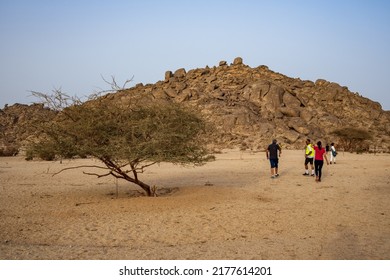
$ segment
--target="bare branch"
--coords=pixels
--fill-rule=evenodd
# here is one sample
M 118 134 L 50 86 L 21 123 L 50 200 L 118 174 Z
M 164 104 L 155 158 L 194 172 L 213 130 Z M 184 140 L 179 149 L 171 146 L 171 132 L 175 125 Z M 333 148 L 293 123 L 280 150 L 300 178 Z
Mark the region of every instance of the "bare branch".
M 41 100 L 42 104 L 43 103 L 49 108 L 55 111 L 61 111 L 67 107 L 71 106 L 72 105 L 77 105 L 82 104 L 82 101 L 76 96 L 72 97 L 62 91 L 61 87 L 59 88 L 55 88 L 53 89 L 51 94 L 46 94 L 41 92 L 35 91 L 30 91 L 31 95 Z
M 83 174 L 87 175 L 91 175 L 96 176 L 99 178 L 108 176 L 113 175 L 112 172 L 109 172 L 105 174 L 100 174 L 87 172 L 83 171 Z
M 133 81 L 134 75 L 131 79 L 127 79 L 122 86 L 119 86 L 115 79 L 115 76 L 111 75 L 111 81 L 106 80 L 102 74 L 101 77 L 105 83 L 106 83 L 111 86 L 111 90 L 101 91 L 103 92 L 107 92 L 123 90 L 126 88 L 127 84 Z
M 144 169 L 157 163 L 158 162 L 151 162 L 153 163 L 142 165 L 144 166 L 139 167 L 135 167 L 134 170 L 133 169 L 129 170 L 126 170 L 126 173 L 130 173 L 131 172 L 135 170 L 136 171 L 139 173 L 143 173 L 144 171 Z
M 79 165 L 81 166 L 77 166 L 64 168 L 59 171 L 52 174 L 52 176 L 58 175 L 59 174 L 67 170 L 70 170 L 82 168 L 94 168 L 103 169 L 107 170 L 109 168 L 95 165 Z
M 61 87 L 53 89 L 51 94 L 48 94 L 36 91 L 29 91 L 31 95 L 37 98 L 44 104 L 49 108 L 55 111 L 61 111 L 66 108 L 73 105 L 80 105 L 84 103 L 79 97 L 75 96 L 71 96 L 67 94 L 62 91 Z M 86 100 L 95 100 L 105 94 L 114 92 L 125 89 L 129 83 L 133 81 L 134 75 L 132 78 L 128 79 L 124 82 L 122 86 L 118 85 L 117 80 L 116 82 L 115 76 L 111 75 L 111 81 L 106 80 L 102 74 L 101 77 L 105 83 L 109 85 L 111 89 L 105 90 L 101 89 L 99 92 L 95 92 L 89 95 L 85 96 Z

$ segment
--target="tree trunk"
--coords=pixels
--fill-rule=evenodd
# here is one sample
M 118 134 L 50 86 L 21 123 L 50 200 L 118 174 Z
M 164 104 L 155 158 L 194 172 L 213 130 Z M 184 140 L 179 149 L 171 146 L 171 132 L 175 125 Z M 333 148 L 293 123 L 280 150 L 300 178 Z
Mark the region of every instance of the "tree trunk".
M 134 183 L 141 187 L 146 193 L 148 196 L 152 196 L 152 194 L 151 187 L 147 184 L 142 182 L 142 181 L 136 180 L 138 181 L 132 182 Z
M 99 158 L 111 171 L 109 174 L 113 175 L 114 177 L 123 179 L 135 184 L 139 186 L 145 191 L 148 196 L 152 196 L 153 195 L 151 187 L 147 184 L 143 182 L 138 179 L 138 173 L 137 173 L 135 164 L 131 161 L 130 164 L 134 178 L 128 175 L 126 171 L 122 170 L 121 167 L 116 164 L 111 160 L 106 158 Z

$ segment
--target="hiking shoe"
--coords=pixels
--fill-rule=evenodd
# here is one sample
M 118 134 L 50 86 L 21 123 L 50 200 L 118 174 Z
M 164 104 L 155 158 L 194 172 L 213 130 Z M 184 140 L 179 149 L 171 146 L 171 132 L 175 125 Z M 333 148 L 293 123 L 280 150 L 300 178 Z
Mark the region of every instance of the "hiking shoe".
M 316 174 L 311 174 L 312 177 L 316 176 L 314 175 Z
M 277 174 L 276 173 L 275 177 L 279 177 L 281 175 Z
M 305 173 L 301 175 L 305 176 L 309 176 L 309 174 L 307 173 Z

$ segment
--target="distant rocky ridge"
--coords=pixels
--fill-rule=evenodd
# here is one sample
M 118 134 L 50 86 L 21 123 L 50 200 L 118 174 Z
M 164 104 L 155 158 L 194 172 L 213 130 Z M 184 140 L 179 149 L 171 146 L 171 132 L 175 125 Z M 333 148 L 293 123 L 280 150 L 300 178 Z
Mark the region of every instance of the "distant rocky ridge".
M 350 91 L 346 87 L 320 79 L 314 82 L 286 76 L 272 71 L 266 65 L 252 68 L 244 64 L 242 59 L 238 57 L 230 65 L 225 61 L 221 61 L 218 66 L 194 69 L 187 71 L 183 69 L 165 72 L 165 79 L 154 84 L 145 85 L 141 84 L 103 97 L 121 102 L 129 102 L 134 95 L 148 95 L 151 102 L 175 102 L 198 108 L 214 128 L 207 142 L 219 148 L 263 149 L 275 137 L 285 148 L 298 149 L 303 148 L 305 139 L 321 140 L 326 143 L 338 141 L 332 133 L 336 128 L 349 127 L 362 128 L 370 132 L 373 138 L 369 144 L 372 149 L 390 152 L 390 111 L 383 111 L 380 104 Z M 0 111 L 1 129 L 0 149 L 10 143 L 19 144 L 29 135 L 23 115 L 36 110 L 43 114 L 49 114 L 44 107 L 19 105 L 14 105 Z M 14 106 L 18 106 L 19 119 L 8 117 Z
M 28 140 L 35 137 L 37 132 L 37 125 L 43 121 L 52 119 L 56 114 L 56 113 L 46 108 L 41 104 L 26 105 L 22 104 L 15 104 L 11 106 L 5 106 L 0 112 L 0 156 L 10 156 L 18 154 L 21 149 L 26 145 Z

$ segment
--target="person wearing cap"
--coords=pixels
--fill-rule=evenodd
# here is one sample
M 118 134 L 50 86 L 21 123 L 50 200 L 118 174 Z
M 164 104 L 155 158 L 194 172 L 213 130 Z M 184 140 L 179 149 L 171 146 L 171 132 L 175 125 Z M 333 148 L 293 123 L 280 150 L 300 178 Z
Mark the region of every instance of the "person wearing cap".
M 277 144 L 277 140 L 275 139 L 271 142 L 273 143 L 269 145 L 266 151 L 266 155 L 268 160 L 270 161 L 271 169 L 271 178 L 273 179 L 278 177 L 279 176 L 278 169 L 278 159 L 281 155 L 281 149 L 280 145 Z M 278 152 L 279 150 L 279 154 Z

